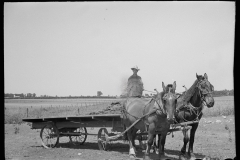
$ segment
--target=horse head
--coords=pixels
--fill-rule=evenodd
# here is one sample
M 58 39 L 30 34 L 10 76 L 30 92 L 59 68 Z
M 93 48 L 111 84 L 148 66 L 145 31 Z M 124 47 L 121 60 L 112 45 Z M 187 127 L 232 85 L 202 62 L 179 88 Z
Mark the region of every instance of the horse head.
M 209 107 L 207 108 L 213 107 L 214 103 L 214 99 L 212 95 L 212 94 L 214 90 L 214 86 L 208 81 L 208 77 L 206 73 L 205 72 L 204 76 L 198 75 L 196 73 L 196 75 L 198 82 L 196 87 L 197 87 L 200 93 L 200 95 L 202 98 L 203 102 L 205 102 L 207 107 Z
M 177 95 L 175 94 L 176 86 L 176 82 L 175 82 L 172 84 L 170 84 L 166 86 L 165 87 L 164 82 L 162 82 L 162 84 L 163 92 L 159 93 L 160 92 L 157 92 L 160 97 L 160 99 L 161 105 L 160 105 L 162 109 L 164 114 L 166 115 L 169 122 L 172 123 L 173 123 L 175 118 L 174 115 L 176 107 L 177 99 Z

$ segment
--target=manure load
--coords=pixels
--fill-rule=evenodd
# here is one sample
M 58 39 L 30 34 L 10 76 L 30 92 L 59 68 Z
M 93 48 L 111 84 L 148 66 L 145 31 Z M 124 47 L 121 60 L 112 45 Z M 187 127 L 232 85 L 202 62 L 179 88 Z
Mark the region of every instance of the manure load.
M 123 104 L 119 102 L 113 102 L 115 103 L 111 103 L 111 105 L 110 105 L 104 109 L 100 111 L 94 112 L 89 113 L 89 115 L 93 115 L 106 114 L 119 114 L 123 113 L 121 112 L 123 108 Z

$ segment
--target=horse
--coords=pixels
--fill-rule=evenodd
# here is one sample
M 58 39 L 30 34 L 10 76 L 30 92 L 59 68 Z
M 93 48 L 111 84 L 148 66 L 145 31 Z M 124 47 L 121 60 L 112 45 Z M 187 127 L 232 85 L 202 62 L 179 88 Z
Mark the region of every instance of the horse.
M 161 145 L 159 145 L 159 158 L 164 157 L 164 147 L 167 134 L 171 124 L 174 122 L 174 115 L 176 107 L 176 100 L 177 96 L 174 94 L 176 87 L 176 82 L 165 87 L 164 83 L 162 82 L 163 91 L 159 93 L 155 88 L 157 94 L 149 100 L 142 98 L 128 98 L 123 105 L 123 107 L 125 110 L 123 113 L 123 123 L 124 127 L 130 129 L 125 133 L 129 142 L 129 148 L 130 146 L 129 152 L 130 158 L 135 158 L 136 156 L 135 140 L 136 136 L 136 132 L 140 130 L 142 132 L 147 131 L 148 134 L 146 151 L 145 152 L 144 159 L 150 159 L 149 155 L 150 153 L 151 146 L 153 142 L 153 137 L 156 131 L 161 133 Z
M 205 104 L 208 108 L 215 106 L 214 105 L 214 99 L 212 95 L 214 88 L 212 84 L 208 81 L 208 77 L 206 73 L 205 72 L 204 76 L 195 74 L 197 79 L 196 79 L 192 86 L 181 95 L 178 97 L 177 101 L 177 105 L 176 109 L 175 116 L 176 123 L 180 123 L 190 121 L 199 121 L 203 115 L 202 111 Z M 189 141 L 188 155 L 189 157 L 194 159 L 195 157 L 194 153 L 193 152 L 193 147 L 195 135 L 195 133 L 198 127 L 199 123 L 193 123 L 193 124 L 188 125 L 192 127 L 190 130 L 190 139 L 189 136 L 189 130 L 184 130 L 182 131 L 184 136 L 183 141 L 184 143 L 179 156 L 180 159 L 184 159 L 186 152 L 186 146 Z

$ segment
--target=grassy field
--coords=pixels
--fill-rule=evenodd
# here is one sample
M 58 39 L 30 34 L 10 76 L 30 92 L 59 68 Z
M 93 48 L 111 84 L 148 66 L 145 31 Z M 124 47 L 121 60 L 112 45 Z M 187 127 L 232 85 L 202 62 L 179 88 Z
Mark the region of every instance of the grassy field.
M 21 123 L 21 118 L 30 118 L 53 117 L 58 117 L 71 116 L 84 115 L 88 114 L 93 111 L 97 112 L 102 110 L 109 106 L 112 102 L 121 101 L 123 99 L 5 99 L 5 123 L 9 124 L 10 123 Z M 213 107 L 209 108 L 205 107 L 203 111 L 204 117 L 224 115 L 234 115 L 234 96 L 225 96 L 223 97 L 214 97 L 215 103 Z
M 73 116 L 89 114 L 91 112 L 95 111 L 99 111 L 105 108 L 111 104 L 112 102 L 121 101 L 121 99 L 5 99 L 5 123 L 21 123 L 21 119 L 24 118 L 32 118 L 53 117 L 60 117 Z
M 224 96 L 220 97 L 214 97 L 215 103 L 213 107 L 211 108 L 207 108 L 206 105 L 203 111 L 204 116 L 206 117 L 210 116 L 214 116 L 225 115 L 225 116 L 230 115 L 234 115 L 234 96 Z

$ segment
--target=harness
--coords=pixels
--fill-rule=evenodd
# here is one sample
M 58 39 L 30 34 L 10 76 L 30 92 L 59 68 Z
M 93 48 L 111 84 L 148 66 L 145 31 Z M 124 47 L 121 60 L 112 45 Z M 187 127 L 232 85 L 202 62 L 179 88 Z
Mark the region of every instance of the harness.
M 201 115 L 203 107 L 203 105 L 200 107 L 195 107 L 190 103 L 189 103 L 182 108 L 185 109 L 189 111 L 192 116 L 193 112 L 195 116 L 196 114 L 196 118 L 193 120 L 190 121 L 199 121 L 199 116 Z M 189 121 L 185 119 L 183 115 L 182 120 L 183 118 L 184 122 L 188 122 Z
M 192 114 L 195 114 L 196 115 L 196 119 L 195 117 L 194 121 L 199 121 L 199 117 L 202 113 L 203 107 L 207 105 L 207 103 L 204 97 L 204 95 L 210 94 L 213 93 L 213 88 L 212 91 L 206 90 L 208 91 L 203 91 L 202 88 L 203 83 L 206 83 L 206 81 L 202 80 L 198 82 L 196 86 L 199 90 L 199 94 L 201 99 L 201 105 L 200 107 L 196 107 L 194 106 L 189 102 L 187 102 L 187 104 L 177 109 L 180 111 L 184 109 L 188 110 L 192 116 Z M 188 122 L 188 120 L 186 120 L 183 116 L 182 119 L 186 122 Z M 212 88 L 214 87 L 210 84 Z M 177 122 L 176 119 L 175 121 Z
M 137 119 L 138 120 L 139 119 L 143 120 L 144 117 L 145 119 L 145 117 L 157 112 L 159 109 L 159 113 L 165 113 L 163 108 L 162 107 L 154 97 L 150 97 L 152 98 L 144 107 L 143 112 L 143 116 L 142 117 L 138 117 L 133 115 L 128 112 L 127 111 L 125 107 L 122 107 L 122 112 L 123 114 L 127 114 Z M 144 114 L 145 108 L 153 101 L 151 100 L 155 100 L 155 101 L 158 105 L 160 107 L 146 114 Z
M 139 121 L 143 121 L 145 126 L 145 129 L 147 132 L 149 124 L 148 124 L 142 120 L 144 119 L 144 118 L 151 115 L 152 114 L 157 113 L 158 110 L 161 110 L 158 112 L 162 113 L 161 111 L 162 109 L 158 103 L 157 100 L 152 97 L 152 98 L 149 102 L 149 103 L 147 103 L 144 107 L 144 111 L 145 109 L 145 108 L 150 102 L 151 103 L 152 100 L 155 100 L 159 106 L 159 109 L 152 110 L 152 111 L 148 113 L 143 115 L 144 116 L 138 117 L 137 117 L 133 115 L 128 112 L 127 111 L 125 107 L 121 107 L 124 109 L 122 109 L 122 113 L 125 117 L 126 115 L 127 114 L 137 119 L 136 120 L 136 121 L 123 132 L 119 135 L 121 135 L 125 134 L 128 130 L 132 128 L 132 126 L 133 126 L 139 122 Z
M 153 97 L 151 97 L 151 100 L 146 104 L 145 105 L 143 109 L 143 116 L 139 117 L 133 115 L 128 112 L 127 111 L 125 107 L 121 107 L 124 109 L 122 109 L 122 113 L 125 117 L 126 115 L 127 114 L 135 118 L 136 120 L 128 129 L 124 131 L 124 133 L 137 123 L 141 120 L 142 121 L 143 121 L 145 126 L 145 130 L 148 131 L 148 128 L 149 124 L 145 121 L 143 120 L 147 117 L 153 114 L 161 115 L 166 114 L 166 112 L 163 107 L 163 105 L 160 105 L 157 99 Z M 146 107 L 154 100 L 158 106 L 159 107 L 155 109 L 150 112 L 149 112 L 146 114 L 144 114 Z

